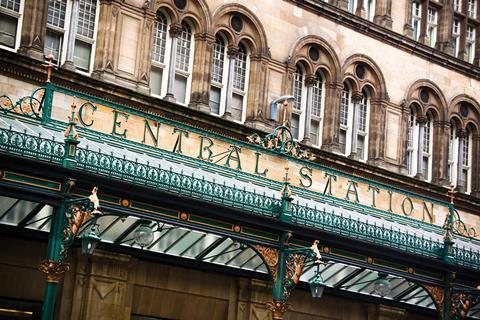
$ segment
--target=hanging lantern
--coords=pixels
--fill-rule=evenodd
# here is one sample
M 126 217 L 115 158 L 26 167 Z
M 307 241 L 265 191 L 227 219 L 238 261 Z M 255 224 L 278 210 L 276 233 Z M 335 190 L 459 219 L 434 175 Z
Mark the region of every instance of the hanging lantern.
M 81 236 L 82 240 L 82 253 L 86 255 L 92 255 L 94 251 L 99 243 L 101 242 L 101 238 L 97 235 L 94 228 L 92 228 L 88 233 L 84 234 Z
M 143 248 L 150 245 L 153 242 L 154 236 L 152 228 L 150 226 L 150 222 L 148 221 L 142 221 L 139 227 L 135 230 L 134 235 L 134 240 L 136 244 Z

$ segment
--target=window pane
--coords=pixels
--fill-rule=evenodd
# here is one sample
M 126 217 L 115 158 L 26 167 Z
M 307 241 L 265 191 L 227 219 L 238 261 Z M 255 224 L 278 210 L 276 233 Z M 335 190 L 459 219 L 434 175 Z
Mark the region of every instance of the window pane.
M 91 45 L 82 41 L 77 40 L 75 41 L 74 58 L 74 63 L 76 67 L 80 69 L 85 71 L 89 71 L 90 58 L 91 54 Z
M 150 85 L 151 93 L 157 95 L 161 95 L 162 80 L 163 74 L 163 69 L 159 68 L 152 68 L 150 76 Z
M 216 41 L 214 46 L 213 59 L 212 82 L 222 83 L 223 77 L 224 63 L 225 51 L 225 47 L 223 39 L 219 36 L 217 36 Z
M 246 84 L 247 59 L 247 53 L 246 48 L 242 45 L 239 46 L 239 51 L 235 60 L 234 68 L 233 83 L 233 88 L 243 91 L 245 90 Z
M 357 154 L 360 159 L 364 159 L 365 140 L 365 137 L 362 135 L 358 135 L 357 142 Z
M 413 148 L 413 141 L 414 139 L 413 134 L 415 122 L 415 115 L 412 113 L 410 113 L 408 120 L 408 133 L 407 148 Z
M 428 153 L 430 153 L 430 143 L 431 135 L 430 137 L 431 131 L 431 121 L 430 118 L 426 124 L 425 123 L 424 133 L 423 148 L 423 152 Z
M 345 130 L 340 130 L 339 138 L 339 142 L 340 152 L 343 154 L 347 153 L 346 152 L 346 141 L 347 131 Z
M 320 117 L 321 115 L 322 94 L 322 79 L 320 75 L 317 75 L 315 85 L 314 83 L 313 89 L 312 106 L 311 111 L 312 115 Z
M 213 86 L 211 87 L 210 98 L 210 104 L 211 112 L 218 115 L 220 112 L 220 105 L 221 93 L 221 89 Z
M 79 12 L 77 28 L 77 34 L 93 39 L 95 23 L 96 7 L 96 0 L 79 0 Z
M 17 12 L 21 11 L 20 10 L 20 0 L 0 0 L 0 6 L 14 11 Z M 2 18 L 3 20 L 3 15 Z
M 407 161 L 406 166 L 407 164 L 408 174 L 411 175 L 413 174 L 413 151 L 408 151 L 407 153 L 407 157 L 406 159 Z
M 468 5 L 467 9 L 467 13 L 469 17 L 476 18 L 476 0 L 468 0 L 467 6 Z
M 312 121 L 311 124 L 310 140 L 313 145 L 318 145 L 319 143 L 319 123 L 316 121 Z
M 464 166 L 469 166 L 469 161 L 470 145 L 470 141 L 469 136 L 468 136 L 464 138 L 463 149 L 463 157 L 462 162 Z
M 291 132 L 294 139 L 298 139 L 299 137 L 299 115 L 295 114 L 292 114 L 291 121 Z
M 240 121 L 242 120 L 243 99 L 243 96 L 234 93 L 232 96 L 232 99 L 231 114 L 233 118 L 234 119 Z
M 192 34 L 189 26 L 182 23 L 183 29 L 177 41 L 176 64 L 176 68 L 183 71 L 188 72 L 189 70 L 189 65 L 191 50 L 191 38 Z
M 367 126 L 367 109 L 368 99 L 364 94 L 359 105 L 359 131 L 366 132 Z
M 50 25 L 55 26 L 60 28 L 64 28 L 65 21 L 66 7 L 66 0 L 49 0 L 48 3 L 48 18 L 47 23 Z
M 174 89 L 174 94 L 177 102 L 181 103 L 185 103 L 186 94 L 187 78 L 184 77 L 180 75 L 176 74 L 175 76 Z
M 3 45 L 13 48 L 15 47 L 16 38 L 17 24 L 18 20 L 15 18 L 11 17 L 7 15 L 0 14 L 0 44 Z
M 166 17 L 159 13 L 156 20 L 154 25 L 153 38 L 153 45 L 152 60 L 157 62 L 164 63 L 165 59 L 166 44 L 167 28 L 167 22 Z
M 301 109 L 302 94 L 303 82 L 303 74 L 302 70 L 298 65 L 294 76 L 294 91 L 293 93 L 294 97 L 294 101 L 293 108 L 299 110 Z
M 429 161 L 429 157 L 423 157 L 423 160 L 422 173 L 424 177 L 424 178 L 428 180 L 429 176 L 428 178 Z
M 437 19 L 438 15 L 437 10 L 436 10 L 432 8 L 428 8 L 428 20 L 427 18 L 428 24 L 427 29 L 428 33 L 429 45 L 432 47 L 434 47 L 436 43 L 437 31 Z
M 340 111 L 340 124 L 343 125 L 348 125 L 348 112 L 350 96 L 348 88 L 345 85 L 342 91 Z
M 47 56 L 51 54 L 49 53 L 53 53 L 54 59 L 52 60 L 56 63 L 60 62 L 59 61 L 59 58 L 61 53 L 62 35 L 47 30 L 46 34 L 44 51 L 44 55 Z

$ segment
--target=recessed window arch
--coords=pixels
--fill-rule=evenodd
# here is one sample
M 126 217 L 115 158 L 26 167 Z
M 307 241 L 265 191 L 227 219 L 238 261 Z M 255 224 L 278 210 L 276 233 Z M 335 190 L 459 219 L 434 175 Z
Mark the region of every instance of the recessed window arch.
M 184 21 L 180 24 L 173 24 L 167 14 L 158 10 L 153 29 L 152 61 L 150 79 L 150 87 L 152 95 L 174 100 L 178 103 L 186 105 L 189 101 L 189 94 L 191 86 L 194 46 L 193 35 L 194 31 L 192 26 L 188 22 Z
M 409 175 L 428 181 L 430 181 L 432 177 L 433 143 L 433 114 L 429 111 L 425 116 L 421 114 L 421 110 L 418 104 L 414 103 L 410 107 L 410 111 L 407 122 L 407 134 L 406 157 L 406 163 Z
M 53 54 L 55 63 L 60 64 L 65 62 L 73 64 L 78 71 L 89 72 L 93 69 L 94 54 L 96 45 L 96 35 L 98 26 L 99 10 L 99 4 L 97 0 L 50 0 L 48 3 L 47 28 L 45 40 L 44 53 L 46 57 L 51 53 Z M 72 20 L 76 19 L 76 23 L 72 29 Z M 71 40 L 72 36 L 75 39 Z
M 232 120 L 242 122 L 245 120 L 249 73 L 249 58 L 250 54 L 247 45 L 242 42 L 237 46 L 228 46 L 227 40 L 221 33 L 217 33 L 213 50 L 212 70 L 210 96 L 210 109 L 212 114 L 221 116 L 225 115 Z
M 451 121 L 449 136 L 448 164 L 447 173 L 449 181 L 456 187 L 460 187 L 461 191 L 468 193 L 471 193 L 472 177 L 472 157 L 473 135 L 473 129 L 469 126 L 465 129 L 461 129 L 460 123 L 457 121 Z
M 291 125 L 292 133 L 295 139 L 308 141 L 313 145 L 318 147 L 321 145 L 325 98 L 325 77 L 322 71 L 318 70 L 314 75 L 307 75 L 305 69 L 301 63 L 297 63 L 293 81 L 293 90 L 294 102 L 292 112 L 292 118 Z
M 367 159 L 370 110 L 371 96 L 370 90 L 364 88 L 360 94 L 354 94 L 351 86 L 348 81 L 346 81 L 342 90 L 340 101 L 340 112 L 339 125 L 340 129 L 339 136 L 339 140 L 340 152 L 346 156 L 356 153 L 358 159 L 364 161 Z

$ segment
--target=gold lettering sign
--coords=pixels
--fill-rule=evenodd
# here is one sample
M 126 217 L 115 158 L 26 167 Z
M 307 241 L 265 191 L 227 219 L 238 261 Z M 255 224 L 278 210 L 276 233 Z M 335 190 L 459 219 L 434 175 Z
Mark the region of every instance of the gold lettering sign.
M 163 123 L 122 110 L 114 109 L 104 105 L 91 103 L 86 101 L 80 101 L 78 113 L 80 127 L 172 152 L 180 154 L 240 171 L 283 182 L 284 173 L 285 157 L 242 145 L 237 145 L 226 139 L 216 138 L 182 128 Z M 366 206 L 421 221 L 442 226 L 448 211 L 446 203 L 438 202 L 358 178 L 331 171 L 312 165 L 308 165 L 303 161 L 292 160 L 290 164 L 291 180 L 292 185 L 324 195 L 348 201 L 360 206 Z M 477 230 L 480 230 L 480 217 L 467 212 L 459 212 L 470 236 L 478 237 Z M 63 122 L 68 110 L 54 102 L 52 117 Z

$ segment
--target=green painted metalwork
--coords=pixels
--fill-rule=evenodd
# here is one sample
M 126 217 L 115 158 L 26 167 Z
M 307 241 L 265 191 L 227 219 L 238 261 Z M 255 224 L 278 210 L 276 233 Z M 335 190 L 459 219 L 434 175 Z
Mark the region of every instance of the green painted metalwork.
M 296 223 L 314 227 L 319 229 L 348 237 L 365 241 L 411 253 L 433 258 L 437 258 L 440 250 L 445 246 L 442 242 L 393 229 L 382 225 L 377 225 L 347 217 L 323 210 L 319 210 L 296 204 L 292 204 L 292 221 Z M 476 269 L 480 269 L 480 252 L 457 247 L 453 247 L 453 257 L 454 263 Z
M 61 163 L 65 155 L 65 145 L 63 142 L 42 138 L 41 135 L 37 136 L 30 135 L 25 132 L 21 133 L 12 130 L 8 130 L 0 128 L 0 151 L 24 157 L 27 157 L 43 161 L 57 163 Z
M 268 216 L 274 216 L 272 206 L 280 204 L 280 200 L 275 198 L 238 188 L 234 186 L 232 187 L 202 178 L 175 172 L 170 169 L 165 169 L 144 164 L 86 149 L 77 148 L 77 168 L 83 170 L 133 183 L 144 185 L 159 190 L 176 193 L 185 196 L 232 207 Z
M 33 92 L 30 96 L 26 96 L 19 99 L 14 103 L 11 98 L 6 95 L 0 95 L 0 110 L 4 113 L 11 113 L 29 118 L 38 119 L 42 119 L 42 108 L 44 104 L 45 98 L 45 88 L 41 87 L 33 91 Z
M 76 160 L 77 164 L 77 169 L 95 173 L 112 178 L 149 187 L 155 189 L 235 208 L 256 214 L 272 217 L 279 217 L 279 210 L 282 206 L 281 200 L 276 198 L 217 183 L 213 181 L 208 181 L 201 177 L 190 176 L 170 170 L 144 164 L 86 149 L 77 148 Z M 438 257 L 438 249 L 444 247 L 442 243 L 378 225 L 374 225 L 332 213 L 291 203 L 291 218 L 292 222 L 317 228 L 345 236 L 412 253 L 434 258 Z M 64 143 L 13 131 L 0 129 L 0 151 L 50 162 L 61 164 L 65 154 Z M 455 263 L 480 270 L 480 252 L 457 247 L 453 247 L 453 255 Z M 352 204 L 352 210 L 359 209 Z

